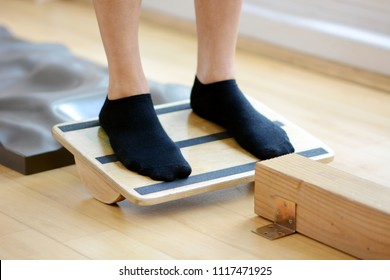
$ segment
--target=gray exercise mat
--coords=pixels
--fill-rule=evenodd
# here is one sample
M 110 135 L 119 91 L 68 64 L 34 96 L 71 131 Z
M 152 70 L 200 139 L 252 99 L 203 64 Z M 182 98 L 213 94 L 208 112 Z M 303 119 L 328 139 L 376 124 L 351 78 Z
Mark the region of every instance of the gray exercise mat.
M 99 112 L 107 92 L 108 76 L 107 68 L 75 56 L 64 46 L 57 44 L 37 44 L 16 38 L 5 28 L 0 25 L 0 163 L 24 174 L 31 174 L 68 165 L 73 163 L 73 156 L 64 149 L 51 135 L 52 126 L 59 123 L 70 121 L 76 121 L 97 116 Z M 186 99 L 189 97 L 189 87 L 173 84 L 161 84 L 149 81 L 154 105 Z

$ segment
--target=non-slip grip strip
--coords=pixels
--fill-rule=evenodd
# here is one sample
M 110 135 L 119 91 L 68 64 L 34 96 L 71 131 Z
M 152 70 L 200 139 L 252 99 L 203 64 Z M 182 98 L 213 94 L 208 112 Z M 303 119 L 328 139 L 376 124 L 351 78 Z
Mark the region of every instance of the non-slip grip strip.
M 223 169 L 209 172 L 191 176 L 185 179 L 176 180 L 171 182 L 166 182 L 158 183 L 151 185 L 140 187 L 133 189 L 142 195 L 145 195 L 162 191 L 166 190 L 198 183 L 201 182 L 208 181 L 220 178 L 247 172 L 254 170 L 254 166 L 256 162 L 253 162 L 241 165 Z
M 175 143 L 179 148 L 183 148 L 202 144 L 220 140 L 231 138 L 230 134 L 226 132 L 219 132 L 221 133 L 217 133 L 209 135 L 193 138 L 175 142 Z M 101 164 L 105 164 L 118 161 L 117 157 L 113 154 L 109 155 L 96 157 L 96 158 Z
M 68 132 L 73 131 L 90 128 L 95 127 L 100 125 L 99 120 L 91 120 L 93 121 L 88 121 L 76 123 L 72 124 L 62 125 L 58 127 L 62 132 Z M 155 110 L 157 115 L 160 115 L 179 111 L 183 110 L 187 110 L 191 108 L 190 104 L 188 103 L 184 103 L 186 104 L 181 104 L 167 107 L 163 108 L 159 108 Z
M 58 128 L 63 132 L 67 132 L 80 130 L 89 128 L 99 126 L 100 124 L 98 120 L 91 120 L 93 121 L 88 121 L 71 124 L 59 126 Z
M 247 172 L 255 170 L 254 169 L 255 162 L 245 164 L 214 171 L 191 176 L 185 179 L 176 180 L 171 182 L 164 182 L 158 183 L 151 185 L 139 187 L 134 189 L 136 191 L 141 195 L 145 195 L 162 191 L 194 184 L 201 182 L 208 181 L 220 178 L 238 174 Z M 326 149 L 321 148 L 313 149 L 297 153 L 303 156 L 310 157 L 322 155 L 327 153 Z
M 326 154 L 328 153 L 325 149 L 320 147 L 321 148 L 317 148 L 304 151 L 298 152 L 296 153 L 299 155 L 309 158 L 317 156 Z

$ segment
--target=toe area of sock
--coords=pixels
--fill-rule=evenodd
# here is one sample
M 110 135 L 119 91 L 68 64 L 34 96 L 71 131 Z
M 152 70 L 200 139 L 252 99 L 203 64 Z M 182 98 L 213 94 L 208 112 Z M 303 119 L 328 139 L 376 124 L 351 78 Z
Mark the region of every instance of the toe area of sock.
M 295 149 L 294 148 L 290 142 L 284 142 L 284 143 L 271 147 L 263 148 L 259 157 L 261 160 L 265 160 L 289 154 L 294 153 Z
M 176 169 L 176 178 L 179 179 L 184 179 L 190 176 L 190 175 L 192 171 L 191 167 L 187 164 L 179 166 Z
M 182 165 L 164 166 L 149 168 L 145 168 L 138 171 L 139 174 L 142 175 L 147 176 L 154 180 L 159 181 L 170 182 L 179 179 L 183 179 L 188 177 L 191 173 L 191 167 L 187 164 Z

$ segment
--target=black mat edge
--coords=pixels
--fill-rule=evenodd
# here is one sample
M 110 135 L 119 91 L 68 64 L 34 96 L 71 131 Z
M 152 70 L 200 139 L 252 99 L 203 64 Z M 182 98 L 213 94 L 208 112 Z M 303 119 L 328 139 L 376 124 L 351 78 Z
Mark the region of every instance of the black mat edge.
M 64 148 L 61 148 L 57 150 L 35 155 L 29 156 L 21 155 L 10 151 L 6 149 L 0 143 L 0 164 L 1 164 L 20 173 L 25 175 L 29 175 L 62 167 L 75 164 L 74 157 L 69 151 Z

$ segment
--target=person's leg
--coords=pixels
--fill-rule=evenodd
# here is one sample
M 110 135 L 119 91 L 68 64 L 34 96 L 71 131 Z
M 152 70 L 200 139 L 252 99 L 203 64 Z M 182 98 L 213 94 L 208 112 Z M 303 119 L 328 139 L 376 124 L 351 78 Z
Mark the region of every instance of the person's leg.
M 219 81 L 231 79 L 235 78 L 235 69 L 234 64 L 239 21 L 241 10 L 242 0 L 227 0 L 223 1 L 213 0 L 195 0 L 196 23 L 198 38 L 198 49 L 197 76 L 200 81 L 206 84 Z
M 195 0 L 195 7 L 197 24 L 198 44 L 198 61 L 196 77 L 191 94 L 191 103 L 193 111 L 200 116 L 216 123 L 226 128 L 242 147 L 260 159 L 267 159 L 290 153 L 294 151 L 286 133 L 279 127 L 255 110 L 244 96 L 237 85 L 235 78 L 235 68 L 234 64 L 236 44 L 242 0 L 228 0 L 224 1 L 212 0 Z
M 178 148 L 165 132 L 158 119 L 153 106 L 147 82 L 142 67 L 138 43 L 138 25 L 141 1 L 135 0 L 112 1 L 108 0 L 94 0 L 94 6 L 109 66 L 109 84 L 108 95 L 99 115 L 100 124 L 107 134 L 114 152 L 120 161 L 129 169 L 156 180 L 169 181 L 179 178 L 184 178 L 189 176 L 191 169 Z
M 109 89 L 108 98 L 112 100 L 149 92 L 149 88 L 142 67 L 138 41 L 138 31 L 140 12 L 141 0 L 112 1 L 106 0 L 95 0 L 93 1 L 101 35 L 107 58 L 109 69 Z

